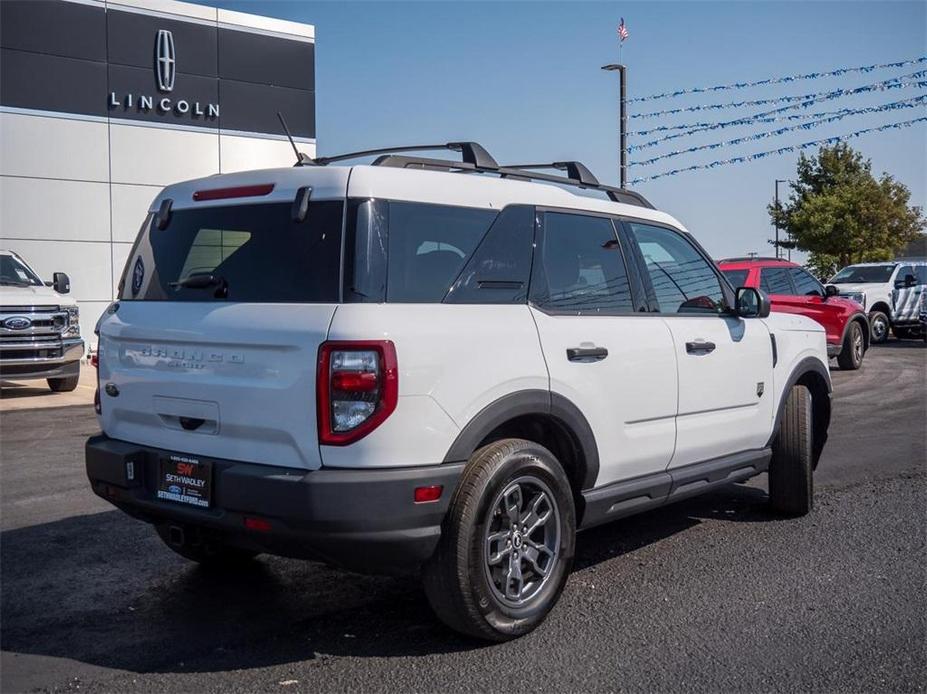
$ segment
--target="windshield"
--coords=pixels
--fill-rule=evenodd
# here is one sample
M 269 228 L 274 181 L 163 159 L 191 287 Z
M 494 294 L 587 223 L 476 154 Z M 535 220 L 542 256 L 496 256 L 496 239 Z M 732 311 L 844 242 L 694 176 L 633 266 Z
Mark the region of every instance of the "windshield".
M 888 282 L 895 267 L 894 263 L 883 265 L 867 265 L 849 266 L 843 269 L 830 280 L 830 284 L 878 283 Z
M 174 210 L 166 228 L 160 229 L 150 222 L 145 225 L 127 262 L 120 288 L 121 300 L 270 302 L 289 303 L 334 303 L 339 301 L 343 201 L 312 201 L 306 220 L 299 222 L 292 220 L 292 203 L 269 203 Z
M 43 286 L 43 283 L 29 267 L 12 255 L 0 255 L 0 285 L 5 286 L 19 286 L 23 287 L 32 286 Z

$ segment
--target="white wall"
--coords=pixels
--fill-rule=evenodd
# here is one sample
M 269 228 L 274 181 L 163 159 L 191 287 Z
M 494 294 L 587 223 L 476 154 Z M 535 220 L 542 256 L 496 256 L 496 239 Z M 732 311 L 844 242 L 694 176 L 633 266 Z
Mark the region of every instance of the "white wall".
M 176 181 L 229 172 L 292 165 L 295 156 L 285 140 L 110 122 L 76 117 L 0 112 L 0 247 L 18 252 L 46 280 L 56 271 L 70 275 L 72 295 L 80 302 L 82 334 L 89 345 L 95 343 L 92 332 L 95 322 L 112 298 L 133 242 L 151 202 L 163 186 Z M 315 144 L 299 143 L 301 150 L 314 157 Z

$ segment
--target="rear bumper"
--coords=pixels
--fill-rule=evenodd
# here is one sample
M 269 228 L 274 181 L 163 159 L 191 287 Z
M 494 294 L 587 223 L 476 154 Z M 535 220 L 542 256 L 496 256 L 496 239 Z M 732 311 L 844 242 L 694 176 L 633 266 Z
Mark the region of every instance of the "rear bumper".
M 177 525 L 187 531 L 205 532 L 232 546 L 291 557 L 319 560 L 363 573 L 392 574 L 412 572 L 431 556 L 440 537 L 441 524 L 464 464 L 444 464 L 408 468 L 373 470 L 322 469 L 313 471 L 205 458 L 213 463 L 211 508 L 202 509 L 156 498 L 159 458 L 172 452 L 121 442 L 99 434 L 86 442 L 86 470 L 94 492 L 132 516 L 153 524 Z M 416 486 L 444 485 L 442 496 L 437 502 L 417 504 L 412 499 Z M 256 531 L 245 528 L 245 517 L 258 517 L 269 521 L 270 531 Z M 134 471 L 133 480 L 128 477 L 128 467 Z

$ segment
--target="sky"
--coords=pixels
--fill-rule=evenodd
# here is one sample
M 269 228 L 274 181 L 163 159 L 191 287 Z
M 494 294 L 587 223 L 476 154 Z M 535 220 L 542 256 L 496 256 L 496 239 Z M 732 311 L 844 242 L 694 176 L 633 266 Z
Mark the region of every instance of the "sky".
M 927 2 L 393 2 L 238 0 L 197 0 L 201 3 L 316 25 L 317 145 L 319 155 L 388 145 L 465 140 L 479 141 L 500 162 L 582 160 L 603 182 L 618 184 L 617 77 L 599 67 L 618 60 L 617 22 L 623 16 L 630 34 L 621 51 L 628 70 L 628 98 L 675 90 L 912 59 L 927 55 Z M 660 208 L 677 217 L 716 258 L 748 253 L 773 254 L 768 241 L 774 234 L 765 208 L 773 196 L 774 180 L 794 178 L 798 154 L 794 153 L 674 176 L 633 186 Z M 923 107 L 853 116 L 815 128 L 670 158 L 647 167 L 632 162 L 681 148 L 725 141 L 798 123 L 766 123 L 706 132 L 631 154 L 630 178 L 824 138 L 927 115 Z M 646 119 L 634 116 L 649 111 L 858 87 L 927 68 L 923 65 L 630 104 L 629 130 L 700 121 L 726 121 L 778 107 L 774 105 L 698 112 Z M 876 176 L 886 170 L 911 189 L 912 204 L 924 206 L 927 195 L 927 123 L 865 136 L 850 143 L 870 159 Z M 786 114 L 866 107 L 915 97 L 927 90 L 912 87 L 839 98 Z M 631 138 L 631 145 L 654 138 Z

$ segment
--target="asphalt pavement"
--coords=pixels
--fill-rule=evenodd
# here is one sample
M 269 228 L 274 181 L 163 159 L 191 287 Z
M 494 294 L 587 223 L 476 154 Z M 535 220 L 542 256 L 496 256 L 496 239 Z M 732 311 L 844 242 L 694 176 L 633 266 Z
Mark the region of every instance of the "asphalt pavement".
M 243 574 L 212 573 L 186 562 L 164 547 L 149 527 L 114 510 L 89 491 L 83 468 L 83 441 L 98 429 L 90 407 L 4 412 L 0 418 L 0 690 L 5 691 L 346 691 L 765 691 L 923 691 L 927 686 L 927 458 L 927 349 L 920 342 L 895 342 L 869 351 L 861 372 L 834 372 L 834 422 L 817 474 L 816 509 L 804 519 L 782 520 L 766 512 L 765 478 L 588 531 L 579 535 L 576 566 L 558 606 L 539 630 L 512 643 L 489 646 L 452 634 L 433 617 L 415 580 L 360 576 L 306 562 L 264 556 Z

